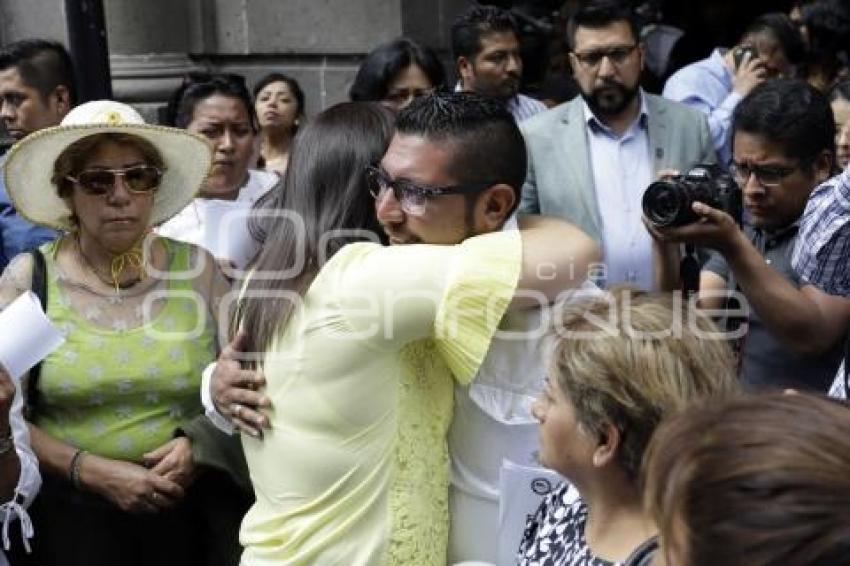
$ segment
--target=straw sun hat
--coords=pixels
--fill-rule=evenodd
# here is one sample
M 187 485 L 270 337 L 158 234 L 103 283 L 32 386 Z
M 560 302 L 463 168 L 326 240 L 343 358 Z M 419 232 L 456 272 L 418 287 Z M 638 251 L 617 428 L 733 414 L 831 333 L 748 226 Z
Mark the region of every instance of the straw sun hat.
M 135 135 L 150 142 L 162 155 L 165 170 L 159 187 L 155 194 L 150 225 L 156 225 L 170 218 L 191 202 L 208 174 L 212 160 L 212 149 L 202 138 L 181 129 L 146 124 L 141 116 L 130 106 L 112 101 L 103 100 L 89 102 L 76 107 L 66 115 L 59 126 L 44 129 L 31 134 L 12 147 L 5 165 L 5 181 L 8 193 L 18 213 L 33 223 L 63 230 L 73 229 L 72 212 L 58 193 L 58 189 L 51 181 L 55 162 L 58 156 L 74 142 L 92 135 L 111 132 Z

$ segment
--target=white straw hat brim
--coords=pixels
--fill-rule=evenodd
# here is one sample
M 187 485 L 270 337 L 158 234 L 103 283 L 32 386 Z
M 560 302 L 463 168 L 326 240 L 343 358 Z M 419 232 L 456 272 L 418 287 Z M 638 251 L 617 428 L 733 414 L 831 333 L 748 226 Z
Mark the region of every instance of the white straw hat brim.
M 5 181 L 8 194 L 18 213 L 32 223 L 64 230 L 72 229 L 72 212 L 58 193 L 58 189 L 52 182 L 55 161 L 63 151 L 75 142 L 88 136 L 105 133 L 119 133 L 137 136 L 150 142 L 161 154 L 165 168 L 160 185 L 155 194 L 150 225 L 157 225 L 172 217 L 190 203 L 200 189 L 208 174 L 212 163 L 212 149 L 205 139 L 181 129 L 155 125 L 120 123 L 116 124 L 82 124 L 51 127 L 33 133 L 12 147 L 5 165 Z

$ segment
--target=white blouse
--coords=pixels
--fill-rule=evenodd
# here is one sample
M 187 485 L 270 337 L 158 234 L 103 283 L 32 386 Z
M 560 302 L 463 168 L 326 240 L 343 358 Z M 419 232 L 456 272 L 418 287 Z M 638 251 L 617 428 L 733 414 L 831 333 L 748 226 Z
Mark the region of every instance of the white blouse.
M 254 204 L 278 182 L 279 178 L 276 174 L 265 171 L 249 170 L 249 179 L 240 189 L 236 199 L 230 200 L 196 198 L 180 212 L 156 228 L 157 233 L 174 239 L 199 245 L 209 251 L 216 259 L 229 261 L 237 268 L 243 268 L 251 260 L 260 247 L 249 232 L 248 221 Z

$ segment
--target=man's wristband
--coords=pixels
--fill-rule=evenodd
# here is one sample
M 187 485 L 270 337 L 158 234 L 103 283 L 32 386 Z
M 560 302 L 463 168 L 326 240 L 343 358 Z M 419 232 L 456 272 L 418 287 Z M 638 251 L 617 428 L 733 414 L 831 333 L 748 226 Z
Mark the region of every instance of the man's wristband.
M 82 449 L 78 449 L 73 456 L 69 468 L 69 480 L 76 489 L 82 489 L 81 478 L 80 476 L 81 470 L 82 457 L 88 452 Z

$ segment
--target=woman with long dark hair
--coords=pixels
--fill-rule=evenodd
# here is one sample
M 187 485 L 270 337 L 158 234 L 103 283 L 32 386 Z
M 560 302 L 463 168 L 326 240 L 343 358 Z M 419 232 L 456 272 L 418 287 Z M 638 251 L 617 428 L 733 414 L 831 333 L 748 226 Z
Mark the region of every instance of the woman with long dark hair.
M 302 131 L 284 182 L 271 191 L 257 206 L 263 213 L 252 221 L 253 232 L 262 242 L 262 249 L 252 267 L 259 271 L 276 271 L 281 267 L 293 265 L 302 253 L 308 258 L 303 277 L 315 269 L 313 263 L 323 252 L 329 258 L 343 245 L 354 241 L 376 239 L 382 231 L 375 217 L 373 201 L 369 200 L 364 168 L 381 158 L 389 143 L 393 129 L 393 115 L 378 104 L 338 104 L 322 112 L 310 126 Z M 323 250 L 319 250 L 322 236 L 352 228 L 359 229 L 361 234 L 330 239 Z M 274 289 L 281 282 L 277 279 L 255 279 L 252 289 Z M 302 283 L 295 282 L 292 287 L 300 290 Z

